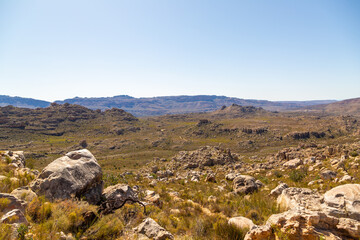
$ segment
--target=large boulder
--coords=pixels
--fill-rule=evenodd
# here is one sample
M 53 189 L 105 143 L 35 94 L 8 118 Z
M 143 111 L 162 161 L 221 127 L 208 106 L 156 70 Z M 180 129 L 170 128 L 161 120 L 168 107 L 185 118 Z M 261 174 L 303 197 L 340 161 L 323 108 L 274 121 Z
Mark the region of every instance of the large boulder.
M 317 210 L 321 208 L 321 200 L 322 198 L 320 194 L 315 191 L 312 190 L 307 188 L 301 188 L 289 187 L 291 188 L 286 188 L 282 191 L 281 195 L 277 198 L 277 202 L 281 210 L 287 210 L 297 208 L 307 208 Z
M 345 217 L 353 219 L 360 221 L 360 184 L 346 184 L 344 185 L 338 186 L 326 192 L 324 195 L 325 209 L 330 215 L 338 217 Z
M 161 226 L 151 218 L 146 218 L 143 222 L 134 229 L 134 231 L 145 235 L 149 238 L 156 240 L 163 240 L 170 239 L 174 239 L 173 235 Z
M 280 184 L 275 188 L 271 191 L 269 195 L 273 197 L 277 197 L 282 193 L 284 189 L 288 188 L 288 185 L 286 183 L 282 183 Z
M 74 197 L 85 200 L 92 204 L 96 204 L 100 202 L 103 188 L 102 175 L 102 170 L 94 156 L 86 149 L 81 149 L 83 150 L 73 151 L 68 153 L 64 156 L 57 159 L 44 168 L 40 174 L 30 185 L 32 190 L 39 195 L 45 195 L 46 198 L 51 200 L 62 199 L 68 199 Z
M 246 175 L 238 175 L 233 181 L 233 190 L 235 193 L 242 194 L 249 194 L 259 189 L 263 184 L 259 181 L 257 180 L 253 177 Z

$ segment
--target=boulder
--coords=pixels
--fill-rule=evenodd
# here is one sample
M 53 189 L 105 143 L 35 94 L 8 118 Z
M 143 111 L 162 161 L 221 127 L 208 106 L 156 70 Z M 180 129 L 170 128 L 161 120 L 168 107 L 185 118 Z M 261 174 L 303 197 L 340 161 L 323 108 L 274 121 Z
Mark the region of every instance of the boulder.
M 336 172 L 326 169 L 320 172 L 320 177 L 325 180 L 331 180 L 335 178 L 337 174 Z
M 160 198 L 160 195 L 155 192 L 156 191 L 146 190 L 145 193 L 145 200 L 161 208 L 163 203 L 162 202 Z
M 1 207 L 0 211 L 3 213 L 6 213 L 15 209 L 18 209 L 24 213 L 25 212 L 26 202 L 22 200 L 21 200 L 14 196 L 10 194 L 2 193 L 0 193 L 0 199 L 2 203 L 0 207 Z
M 235 193 L 242 194 L 249 194 L 259 189 L 262 185 L 263 184 L 259 181 L 258 183 L 257 180 L 255 178 L 247 175 L 238 175 L 233 181 L 233 190 Z
M 324 208 L 327 213 L 332 216 L 341 217 L 345 217 L 353 219 L 360 221 L 360 184 L 344 184 L 346 185 L 341 185 L 334 188 L 328 191 L 324 195 Z
M 83 150 L 73 151 L 68 153 L 64 156 L 57 159 L 44 168 L 40 174 L 30 185 L 32 190 L 39 195 L 45 195 L 46 198 L 51 200 L 62 199 L 68 199 L 74 197 L 85 200 L 92 204 L 96 204 L 100 202 L 103 188 L 102 175 L 102 170 L 94 156 L 86 149 L 81 149 Z
M 28 225 L 29 224 L 27 220 L 22 211 L 18 209 L 15 209 L 8 212 L 0 218 L 0 223 L 11 224 L 24 224 Z
M 29 203 L 30 202 L 35 198 L 37 197 L 36 193 L 33 192 L 29 187 L 25 186 L 21 187 L 20 187 L 12 191 L 11 194 L 19 199 L 23 200 Z
M 284 167 L 291 169 L 293 169 L 303 164 L 303 161 L 301 159 L 297 158 L 290 160 L 283 164 Z
M 288 188 L 288 185 L 286 183 L 282 183 L 280 184 L 275 188 L 271 191 L 269 195 L 273 197 L 277 197 L 281 194 L 284 189 Z
M 146 218 L 142 223 L 135 228 L 134 227 L 134 231 L 145 235 L 150 238 L 155 240 L 159 240 L 174 239 L 173 235 L 162 227 L 156 222 L 151 218 Z
M 230 218 L 227 223 L 235 226 L 240 229 L 245 230 L 251 229 L 254 225 L 253 221 L 252 220 L 245 217 L 239 216 L 241 217 L 236 217 Z
M 25 160 L 24 152 L 22 151 L 4 151 L 6 152 L 2 152 L 1 155 L 2 156 L 4 160 L 2 161 L 5 161 L 17 168 L 24 168 L 26 163 Z
M 281 210 L 287 210 L 295 208 L 306 208 L 318 210 L 320 207 L 322 198 L 319 193 L 307 188 L 299 188 L 291 187 L 283 190 L 281 194 L 277 199 L 277 202 Z

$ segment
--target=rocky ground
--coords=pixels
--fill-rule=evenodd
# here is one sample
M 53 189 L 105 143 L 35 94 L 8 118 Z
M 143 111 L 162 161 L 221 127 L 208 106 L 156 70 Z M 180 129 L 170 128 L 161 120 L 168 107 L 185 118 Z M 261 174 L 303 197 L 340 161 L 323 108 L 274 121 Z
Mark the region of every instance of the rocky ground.
M 230 149 L 206 146 L 194 151 L 181 151 L 170 160 L 156 158 L 135 172 L 124 172 L 110 185 L 108 179 L 104 179 L 101 167 L 93 154 L 85 149 L 70 152 L 52 162 L 40 172 L 26 168 L 26 160 L 22 151 L 9 151 L 1 152 L 2 175 L 0 177 L 2 192 L 0 196 L 2 239 L 169 239 L 360 239 L 360 188 L 358 170 L 360 162 L 360 141 L 349 144 L 329 146 L 312 145 L 281 149 L 278 153 L 267 156 L 266 160 L 260 163 L 243 161 L 241 155 L 232 153 Z M 239 202 L 249 204 L 247 211 L 230 210 L 223 207 L 228 206 L 238 207 Z M 265 203 L 255 203 L 263 198 L 272 205 L 272 211 L 261 209 Z

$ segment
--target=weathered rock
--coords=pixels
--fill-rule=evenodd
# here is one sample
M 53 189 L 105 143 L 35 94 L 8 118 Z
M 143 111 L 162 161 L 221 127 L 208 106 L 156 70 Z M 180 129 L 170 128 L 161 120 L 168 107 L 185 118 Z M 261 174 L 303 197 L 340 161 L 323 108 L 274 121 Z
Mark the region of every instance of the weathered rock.
M 247 175 L 239 175 L 241 176 L 237 176 L 233 181 L 233 190 L 235 193 L 242 194 L 249 194 L 257 190 L 261 187 L 261 184 L 257 183 L 255 178 Z
M 155 240 L 159 240 L 174 239 L 173 235 L 162 227 L 151 218 L 146 218 L 140 225 L 135 228 L 134 227 L 134 231 L 145 235 L 150 238 Z
M 5 213 L 15 209 L 19 209 L 20 211 L 25 212 L 26 202 L 22 200 L 21 200 L 14 196 L 10 194 L 2 193 L 0 193 L 0 199 L 3 199 L 4 203 L 2 207 L 2 212 Z
M 331 180 L 335 178 L 337 174 L 336 172 L 326 169 L 320 172 L 320 177 L 325 180 Z
M 22 211 L 18 209 L 15 209 L 8 212 L 4 215 L 2 217 L 0 220 L 0 223 L 13 224 L 24 224 L 28 225 L 29 224 L 27 220 Z
M 290 160 L 283 164 L 283 166 L 290 169 L 294 169 L 294 168 L 298 167 L 298 166 L 303 164 L 303 161 L 301 159 L 297 158 Z
M 138 199 L 137 196 L 137 195 L 133 189 L 129 186 L 124 184 L 119 184 L 111 186 L 110 186 L 103 190 L 103 198 L 107 200 L 108 201 L 115 201 L 120 203 L 120 204 L 126 200 L 127 199 Z
M 280 209 L 287 210 L 300 207 L 305 208 L 313 209 L 317 210 L 320 209 L 321 202 L 322 198 L 318 193 L 310 189 L 304 188 L 297 188 L 291 187 L 283 190 L 280 196 L 278 197 L 277 202 L 280 208 Z
M 245 217 L 239 216 L 241 217 L 235 217 L 231 218 L 228 220 L 228 224 L 231 224 L 235 226 L 240 229 L 245 230 L 251 229 L 254 225 L 253 221 L 252 220 Z
M 19 199 L 23 200 L 29 203 L 30 202 L 35 198 L 37 197 L 36 193 L 33 192 L 29 187 L 25 186 L 21 187 L 20 187 L 12 191 L 11 194 Z
M 225 178 L 227 180 L 233 181 L 237 176 L 242 175 L 238 173 L 230 173 L 226 175 Z
M 346 184 L 334 188 L 328 191 L 324 194 L 325 210 L 329 215 L 339 217 L 344 217 L 354 219 L 360 221 L 360 184 Z
M 26 163 L 25 160 L 24 152 L 22 151 L 6 151 L 1 153 L 0 153 L 3 159 L 3 161 L 7 162 L 14 165 L 14 167 L 20 168 L 24 168 Z
M 354 178 L 349 175 L 344 175 L 339 181 L 339 183 L 348 182 L 349 182 L 353 180 L 353 179 Z
M 286 183 L 282 183 L 280 184 L 275 188 L 271 191 L 269 195 L 273 197 L 277 197 L 281 194 L 284 189 L 288 188 L 288 185 Z
M 224 165 L 229 163 L 233 163 L 236 161 L 236 157 L 227 149 L 222 149 L 218 147 L 206 146 L 194 151 L 182 151 L 172 158 L 176 166 L 187 169 L 190 168 L 219 165 Z
M 205 181 L 208 182 L 216 182 L 216 174 L 214 173 L 210 173 L 206 176 Z
M 94 156 L 86 149 L 70 152 L 64 156 L 57 159 L 44 168 L 40 174 L 30 185 L 32 190 L 39 195 L 45 195 L 45 197 L 51 200 L 62 199 L 67 199 L 74 197 L 84 199 L 92 204 L 96 204 L 100 202 L 103 187 L 102 176 L 102 170 Z
M 163 203 L 162 202 L 160 198 L 160 197 L 159 193 L 158 195 L 155 191 L 147 190 L 145 192 L 146 197 L 145 195 L 145 200 L 161 208 Z

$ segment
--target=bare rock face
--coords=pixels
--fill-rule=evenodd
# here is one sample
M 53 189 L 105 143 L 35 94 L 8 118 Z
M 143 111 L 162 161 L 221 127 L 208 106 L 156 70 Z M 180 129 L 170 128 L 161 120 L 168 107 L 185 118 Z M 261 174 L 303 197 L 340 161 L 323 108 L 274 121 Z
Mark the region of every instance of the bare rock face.
M 151 218 L 146 218 L 141 224 L 134 229 L 134 231 L 145 235 L 149 238 L 156 240 L 163 240 L 170 239 L 174 239 L 173 235 L 162 227 Z
M 346 184 L 334 188 L 326 192 L 324 196 L 325 207 L 329 215 L 337 217 L 344 217 L 354 219 L 360 221 L 360 184 Z
M 8 212 L 4 215 L 2 217 L 0 220 L 0 223 L 11 224 L 24 224 L 28 225 L 29 224 L 27 220 L 22 211 L 18 209 L 15 209 Z
M 3 199 L 6 204 L 2 207 L 2 212 L 5 213 L 6 213 L 15 209 L 19 209 L 20 211 L 25 212 L 26 202 L 21 200 L 14 196 L 10 194 L 2 193 L 0 193 L 0 199 Z
M 178 167 L 182 167 L 188 169 L 207 166 L 222 165 L 236 162 L 236 157 L 231 153 L 229 149 L 222 149 L 218 147 L 206 146 L 194 151 L 182 151 L 172 158 L 174 162 Z
M 253 177 L 246 175 L 239 175 L 241 176 L 237 176 L 233 181 L 233 190 L 235 193 L 242 194 L 249 194 L 259 189 L 263 184 L 258 180 L 257 180 Z
M 57 159 L 44 168 L 40 174 L 30 185 L 32 190 L 39 195 L 45 195 L 45 197 L 51 200 L 62 199 L 67 199 L 74 197 L 85 200 L 92 204 L 96 204 L 100 202 L 103 187 L 102 176 L 102 170 L 94 156 L 86 149 L 81 149 L 83 150 L 73 151 L 68 153 L 64 156 Z

